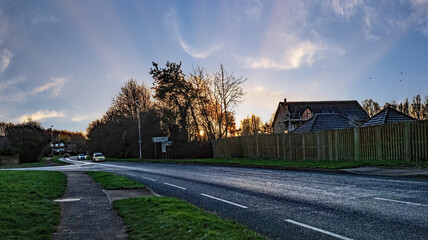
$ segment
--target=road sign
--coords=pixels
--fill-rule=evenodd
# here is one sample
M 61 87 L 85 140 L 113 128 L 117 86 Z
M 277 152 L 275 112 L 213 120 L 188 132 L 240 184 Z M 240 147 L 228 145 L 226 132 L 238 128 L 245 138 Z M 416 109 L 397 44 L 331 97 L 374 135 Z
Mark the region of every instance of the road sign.
M 164 145 L 162 145 L 162 152 L 165 153 L 166 151 L 166 146 Z
M 167 142 L 162 142 L 162 146 L 172 146 L 172 141 L 165 141 Z
M 153 137 L 152 140 L 154 143 L 160 142 L 164 142 L 168 141 L 168 136 L 163 136 L 165 137 Z
M 142 142 L 142 140 L 139 140 L 138 143 L 141 144 Z

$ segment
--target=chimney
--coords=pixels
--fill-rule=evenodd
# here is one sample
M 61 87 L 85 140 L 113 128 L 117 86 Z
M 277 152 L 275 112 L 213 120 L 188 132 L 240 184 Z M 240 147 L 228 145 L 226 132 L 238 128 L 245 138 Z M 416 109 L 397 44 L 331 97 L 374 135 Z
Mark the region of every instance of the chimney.
M 288 102 L 287 101 L 286 97 L 285 99 L 284 97 L 284 103 Z

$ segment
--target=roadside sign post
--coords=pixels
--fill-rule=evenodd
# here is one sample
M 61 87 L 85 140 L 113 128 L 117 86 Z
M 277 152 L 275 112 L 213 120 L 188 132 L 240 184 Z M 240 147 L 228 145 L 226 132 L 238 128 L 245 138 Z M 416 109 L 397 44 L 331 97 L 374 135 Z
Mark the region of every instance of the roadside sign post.
M 156 143 L 161 143 L 161 146 L 162 154 L 164 157 L 164 153 L 167 153 L 167 146 L 171 146 L 172 145 L 172 141 L 168 141 L 168 136 L 163 136 L 161 137 L 154 137 L 153 136 L 152 141 L 154 144 L 154 148 L 155 160 L 156 158 Z

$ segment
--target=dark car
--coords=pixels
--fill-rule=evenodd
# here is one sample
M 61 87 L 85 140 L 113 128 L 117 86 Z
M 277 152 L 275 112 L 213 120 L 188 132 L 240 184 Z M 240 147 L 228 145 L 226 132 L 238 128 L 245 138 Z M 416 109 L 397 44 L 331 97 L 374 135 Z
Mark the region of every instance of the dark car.
M 64 156 L 64 158 L 69 158 L 70 157 L 69 153 L 65 153 Z

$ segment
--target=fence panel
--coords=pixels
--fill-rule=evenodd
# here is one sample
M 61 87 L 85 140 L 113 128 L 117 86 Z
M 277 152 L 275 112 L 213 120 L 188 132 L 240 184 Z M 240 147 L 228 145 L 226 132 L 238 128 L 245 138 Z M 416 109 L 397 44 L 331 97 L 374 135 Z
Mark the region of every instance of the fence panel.
M 424 161 L 428 160 L 428 120 L 422 121 L 413 121 L 358 128 L 325 131 L 315 133 L 293 134 L 279 134 L 265 135 L 245 136 L 214 140 L 212 142 L 214 156 L 219 158 L 242 157 L 274 159 L 307 160 L 328 160 L 332 161 L 343 160 L 354 160 L 373 161 L 377 160 L 394 161 Z

